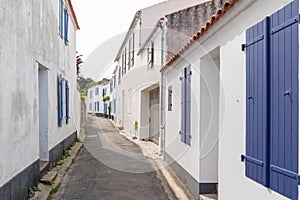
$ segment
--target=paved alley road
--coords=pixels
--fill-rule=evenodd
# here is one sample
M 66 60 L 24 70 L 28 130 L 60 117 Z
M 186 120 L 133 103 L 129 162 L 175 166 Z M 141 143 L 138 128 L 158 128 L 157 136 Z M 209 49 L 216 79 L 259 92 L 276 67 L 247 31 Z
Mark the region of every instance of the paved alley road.
M 87 140 L 84 147 L 78 157 L 75 163 L 71 168 L 69 173 L 66 176 L 61 186 L 54 199 L 60 200 L 64 199 L 69 200 L 95 200 L 100 199 L 111 200 L 153 200 L 163 200 L 170 199 L 155 171 L 141 152 L 137 145 L 117 133 L 108 120 L 101 118 L 93 117 L 89 117 L 87 124 Z

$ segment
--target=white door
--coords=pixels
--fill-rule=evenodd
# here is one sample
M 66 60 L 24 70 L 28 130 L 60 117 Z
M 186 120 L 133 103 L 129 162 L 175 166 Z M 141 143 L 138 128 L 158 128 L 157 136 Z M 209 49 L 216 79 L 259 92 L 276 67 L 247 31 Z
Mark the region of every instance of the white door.
M 40 65 L 39 64 L 38 77 L 39 98 L 39 150 L 40 160 L 43 161 L 49 161 L 48 140 L 48 73 L 47 69 L 46 69 Z
M 150 92 L 150 105 L 149 109 L 150 113 L 149 120 L 149 139 L 154 142 L 158 144 L 159 138 L 159 88 L 158 88 L 151 91 Z

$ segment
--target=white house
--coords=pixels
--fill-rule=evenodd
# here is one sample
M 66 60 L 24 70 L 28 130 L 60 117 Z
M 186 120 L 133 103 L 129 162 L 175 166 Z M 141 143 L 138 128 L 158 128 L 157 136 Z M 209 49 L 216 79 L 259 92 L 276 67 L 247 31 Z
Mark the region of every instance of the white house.
M 177 0 L 169 0 L 140 10 L 136 13 L 122 44 L 115 59 L 118 63 L 116 74 L 118 81 L 116 96 L 116 107 L 115 122 L 121 127 L 123 127 L 125 132 L 130 135 L 136 134 L 135 127 L 136 121 L 138 125 L 137 137 L 141 140 L 150 140 L 156 143 L 162 144 L 160 130 L 160 118 L 159 118 L 161 94 L 162 90 L 160 85 L 161 75 L 159 71 L 161 67 L 166 60 L 162 46 L 164 35 L 157 35 L 157 37 L 148 37 L 158 33 L 162 25 L 158 20 L 164 15 L 195 4 L 205 0 L 189 0 L 185 1 Z
M 92 114 L 94 114 L 98 116 L 108 116 L 109 112 L 110 98 L 110 89 L 111 91 L 110 84 L 110 80 L 105 78 L 103 79 L 102 79 L 101 83 L 90 88 L 88 90 L 86 103 L 87 107 L 87 113 Z M 102 99 L 106 97 L 109 97 L 109 99 L 105 101 Z
M 113 72 L 112 79 L 111 77 L 110 84 L 110 102 L 111 118 L 113 120 L 115 120 L 117 105 L 117 100 L 116 102 L 117 94 L 116 96 L 117 92 L 117 66 Z
M 298 1 L 247 0 L 235 0 L 223 3 L 222 9 L 211 12 L 209 20 L 186 44 L 165 63 L 161 70 L 164 78 L 165 91 L 165 158 L 192 193 L 195 198 L 199 199 L 199 193 L 217 193 L 218 199 L 224 200 L 253 199 L 279 199 L 300 199 L 298 193 L 299 175 L 299 131 L 298 127 L 299 105 L 298 95 L 299 85 L 298 77 L 299 59 L 299 8 Z
M 70 0 L 44 1 L 24 1 L 20 2 L 5 0 L 0 4 L 0 23 L 1 27 L 0 34 L 0 131 L 1 138 L 0 147 L 0 199 L 26 199 L 28 195 L 28 189 L 39 182 L 40 168 L 51 165 L 62 156 L 63 150 L 68 148 L 76 139 L 80 129 L 80 94 L 77 88 L 76 71 L 76 32 L 79 28 L 75 13 Z

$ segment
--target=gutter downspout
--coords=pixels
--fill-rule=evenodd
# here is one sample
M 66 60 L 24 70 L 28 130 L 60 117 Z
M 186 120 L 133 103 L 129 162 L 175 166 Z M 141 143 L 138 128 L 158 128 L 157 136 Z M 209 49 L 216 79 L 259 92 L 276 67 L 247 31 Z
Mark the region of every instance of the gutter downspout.
M 142 19 L 140 15 L 139 18 L 139 51 L 141 48 L 141 44 L 142 46 L 141 42 L 142 30 Z
M 159 145 L 159 155 L 163 155 L 162 156 L 164 160 L 165 152 L 165 133 L 164 114 L 164 88 L 165 90 L 164 83 L 164 73 L 162 70 L 161 74 L 160 87 L 160 126 Z M 159 26 L 161 29 L 161 67 L 165 66 L 164 65 L 165 53 L 164 55 L 165 41 L 165 19 L 160 19 L 159 22 Z

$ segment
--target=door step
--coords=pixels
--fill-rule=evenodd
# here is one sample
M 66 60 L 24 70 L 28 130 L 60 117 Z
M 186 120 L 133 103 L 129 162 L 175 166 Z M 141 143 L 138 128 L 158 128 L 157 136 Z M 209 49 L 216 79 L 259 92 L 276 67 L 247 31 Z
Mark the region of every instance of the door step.
M 40 182 L 46 185 L 52 185 L 54 182 L 58 174 L 55 170 L 51 170 L 53 171 L 50 171 L 45 175 L 41 178 Z
M 201 194 L 200 196 L 200 200 L 218 200 L 218 195 L 216 194 Z
M 49 166 L 49 162 L 45 161 L 40 161 L 40 172 L 41 176 L 45 175 L 47 171 L 48 170 L 50 165 Z

